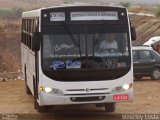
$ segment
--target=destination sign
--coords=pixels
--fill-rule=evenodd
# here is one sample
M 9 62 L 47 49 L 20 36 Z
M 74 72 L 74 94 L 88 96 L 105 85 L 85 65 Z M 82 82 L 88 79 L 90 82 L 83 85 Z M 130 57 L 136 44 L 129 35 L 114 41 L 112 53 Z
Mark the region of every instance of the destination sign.
M 65 21 L 65 13 L 63 12 L 54 12 L 50 13 L 50 21 Z
M 70 13 L 70 17 L 71 21 L 82 21 L 97 20 L 118 20 L 118 12 L 112 11 L 101 11 L 93 12 L 95 11 L 91 12 L 85 11 L 87 12 L 83 11 L 85 12 L 72 12 Z

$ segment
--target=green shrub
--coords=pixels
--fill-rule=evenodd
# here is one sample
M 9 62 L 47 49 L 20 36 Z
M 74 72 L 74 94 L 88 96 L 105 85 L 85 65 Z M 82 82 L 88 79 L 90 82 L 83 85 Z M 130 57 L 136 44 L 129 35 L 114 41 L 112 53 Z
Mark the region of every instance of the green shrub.
M 64 0 L 64 4 L 68 4 L 70 2 L 68 0 Z
M 11 10 L 0 9 L 0 17 L 4 17 L 12 12 L 11 11 Z
M 160 6 L 159 6 L 156 11 L 156 14 L 154 14 L 158 17 L 160 17 Z
M 73 3 L 73 0 L 63 0 L 64 5 L 65 4 L 68 4 Z
M 20 18 L 22 14 L 22 12 L 25 10 L 21 8 L 13 8 L 15 9 L 8 10 L 4 9 L 0 9 L 0 18 L 8 18 L 13 19 Z
M 131 5 L 131 3 L 129 2 L 120 2 L 120 5 L 124 7 L 129 8 Z

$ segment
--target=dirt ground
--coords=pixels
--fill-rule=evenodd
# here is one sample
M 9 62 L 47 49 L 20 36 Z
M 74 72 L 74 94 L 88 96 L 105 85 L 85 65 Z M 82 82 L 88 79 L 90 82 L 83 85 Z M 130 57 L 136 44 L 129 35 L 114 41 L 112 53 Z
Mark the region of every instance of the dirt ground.
M 144 80 L 139 80 L 134 82 L 134 101 L 132 102 L 117 103 L 116 112 L 114 113 L 160 113 L 160 95 L 159 91 L 160 87 L 160 81 L 156 81 L 148 79 L 142 79 Z M 14 81 L 0 82 L 0 113 L 34 113 L 36 114 L 38 112 L 34 110 L 33 105 L 33 97 L 29 95 L 26 95 L 24 89 L 24 81 L 20 80 L 16 80 Z M 97 108 L 91 105 L 83 105 L 78 107 L 74 106 L 63 106 L 56 108 L 59 110 L 65 109 L 66 110 L 78 110 L 79 108 L 83 111 L 84 110 L 92 110 L 90 111 L 97 110 L 102 110 L 102 108 L 100 109 L 95 109 Z

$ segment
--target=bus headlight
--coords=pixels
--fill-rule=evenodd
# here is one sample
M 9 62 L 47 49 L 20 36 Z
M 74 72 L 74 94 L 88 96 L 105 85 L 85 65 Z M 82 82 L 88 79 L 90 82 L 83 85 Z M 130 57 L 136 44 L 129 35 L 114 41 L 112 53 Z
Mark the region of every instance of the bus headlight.
M 123 89 L 127 90 L 131 87 L 130 86 L 129 84 L 126 84 L 122 86 L 123 88 Z
M 63 94 L 62 90 L 48 87 L 44 87 L 46 88 L 43 88 L 43 91 L 46 93 L 50 93 L 56 95 L 63 95 Z
M 48 87 L 45 87 L 44 90 L 47 94 L 48 93 L 52 92 L 52 88 Z
M 125 84 L 122 86 L 120 86 L 113 88 L 111 93 L 120 93 L 125 91 L 131 88 L 132 87 L 132 83 L 130 84 Z

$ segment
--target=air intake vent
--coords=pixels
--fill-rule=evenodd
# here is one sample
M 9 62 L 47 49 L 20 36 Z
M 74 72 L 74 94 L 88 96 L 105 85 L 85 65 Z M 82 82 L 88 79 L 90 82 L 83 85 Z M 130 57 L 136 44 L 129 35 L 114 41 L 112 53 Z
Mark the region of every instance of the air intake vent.
M 96 101 L 101 101 L 105 99 L 105 96 L 94 96 L 92 97 L 72 97 L 69 99 L 73 102 L 83 102 Z
M 65 91 L 71 91 L 69 92 L 74 91 L 72 92 L 76 91 L 74 92 L 83 91 L 87 91 L 85 90 L 94 91 L 99 91 L 108 90 L 108 88 L 95 88 L 91 89 L 88 88 L 84 89 L 68 89 Z

